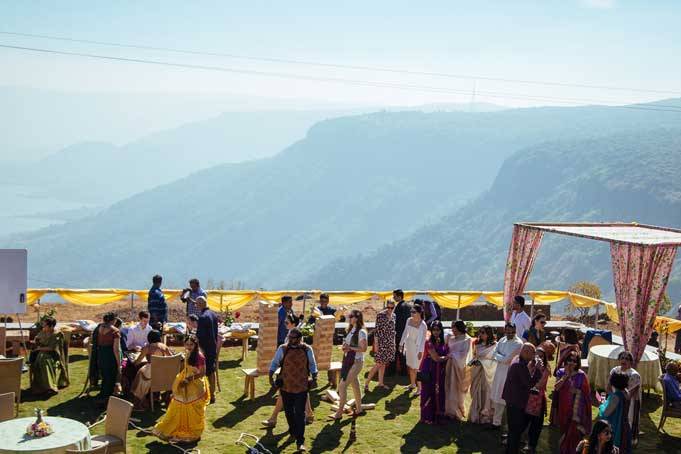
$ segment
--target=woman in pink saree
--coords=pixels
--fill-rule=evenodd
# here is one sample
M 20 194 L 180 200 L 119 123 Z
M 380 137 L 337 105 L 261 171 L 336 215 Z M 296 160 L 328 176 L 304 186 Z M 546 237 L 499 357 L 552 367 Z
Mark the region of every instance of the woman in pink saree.
M 461 421 L 465 420 L 465 396 L 468 392 L 471 383 L 470 372 L 468 365 L 471 359 L 471 339 L 466 333 L 466 327 L 463 321 L 457 320 L 453 325 L 452 329 L 453 331 L 452 335 L 448 336 L 446 341 L 449 351 L 449 359 L 446 366 L 445 389 L 445 414 L 450 417 Z
M 491 424 L 494 410 L 491 400 L 491 390 L 497 363 L 493 360 L 493 355 L 496 344 L 493 329 L 489 326 L 483 326 L 480 331 L 477 339 L 472 343 L 473 351 L 473 358 L 471 362 L 471 403 L 468 416 L 468 420 L 473 423 L 480 424 Z
M 556 375 L 559 380 L 555 384 L 555 396 L 559 401 L 557 418 L 561 433 L 559 454 L 575 454 L 577 446 L 582 439 L 590 433 L 592 417 L 591 412 L 591 392 L 588 379 L 585 373 L 580 370 L 580 355 L 576 352 L 572 352 L 565 357 L 564 367 L 559 370 Z

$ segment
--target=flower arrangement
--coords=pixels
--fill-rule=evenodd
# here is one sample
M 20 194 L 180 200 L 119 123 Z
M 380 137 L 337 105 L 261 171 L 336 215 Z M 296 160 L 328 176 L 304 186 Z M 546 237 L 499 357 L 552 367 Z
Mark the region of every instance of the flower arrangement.
M 314 325 L 310 323 L 305 323 L 300 326 L 300 330 L 303 336 L 306 337 L 312 337 L 314 333 Z
M 43 420 L 43 414 L 41 409 L 35 408 L 36 417 L 36 421 L 29 425 L 26 430 L 26 433 L 28 436 L 38 438 L 48 436 L 54 432 L 52 426 Z
M 228 310 L 224 311 L 222 317 L 221 317 L 224 321 L 224 325 L 228 327 L 232 327 L 232 324 L 237 323 L 237 322 L 241 315 L 239 311 L 237 311 L 233 313 L 231 310 L 227 309 Z

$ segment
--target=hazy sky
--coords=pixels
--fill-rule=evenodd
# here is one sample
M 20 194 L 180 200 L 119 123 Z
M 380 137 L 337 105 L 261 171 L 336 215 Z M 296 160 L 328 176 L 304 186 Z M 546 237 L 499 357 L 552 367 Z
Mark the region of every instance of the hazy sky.
M 92 2 L 88 1 L 0 2 L 0 30 L 93 40 L 351 65 L 366 65 L 489 77 L 629 87 L 681 92 L 681 1 L 573 0 L 539 1 L 359 1 L 330 2 L 297 0 L 273 2 L 145 1 Z M 519 84 L 492 81 L 422 76 L 287 64 L 276 64 L 221 57 L 193 56 L 159 51 L 129 49 L 0 35 L 1 44 L 260 71 L 432 87 L 442 91 L 437 93 L 384 87 L 360 87 L 352 85 L 104 61 L 66 56 L 40 54 L 0 48 L 0 85 L 16 85 L 74 91 L 109 91 L 216 92 L 365 104 L 413 104 L 437 102 L 469 102 L 475 86 L 477 100 L 513 105 L 613 102 L 617 103 L 664 98 L 675 95 Z

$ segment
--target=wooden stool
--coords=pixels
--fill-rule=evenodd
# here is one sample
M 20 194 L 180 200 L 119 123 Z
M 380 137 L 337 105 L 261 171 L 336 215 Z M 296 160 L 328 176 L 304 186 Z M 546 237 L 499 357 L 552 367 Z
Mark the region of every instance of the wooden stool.
M 328 379 L 333 388 L 337 389 L 341 379 L 340 376 L 342 366 L 342 362 L 331 362 L 329 368 L 327 372 Z
M 260 376 L 267 375 L 269 374 L 260 373 L 255 369 L 242 369 L 242 371 L 245 375 L 244 380 L 244 391 L 243 395 L 248 397 L 250 400 L 254 400 L 255 396 L 255 379 Z M 281 371 L 278 369 L 274 372 L 277 374 Z

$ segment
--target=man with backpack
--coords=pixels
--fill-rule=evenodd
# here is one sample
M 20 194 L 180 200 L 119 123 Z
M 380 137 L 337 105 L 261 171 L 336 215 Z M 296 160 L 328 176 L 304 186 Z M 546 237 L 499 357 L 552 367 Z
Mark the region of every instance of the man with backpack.
M 277 388 L 281 394 L 291 437 L 295 438 L 298 451 L 303 452 L 307 450 L 304 445 L 305 417 L 305 409 L 308 391 L 317 386 L 317 366 L 313 351 L 311 347 L 302 342 L 302 332 L 297 328 L 292 328 L 288 334 L 288 342 L 280 346 L 277 350 L 270 366 L 269 377 L 270 384 L 273 388 Z M 277 380 L 274 380 L 274 374 L 277 368 L 281 368 Z M 308 380 L 311 374 L 312 379 Z

